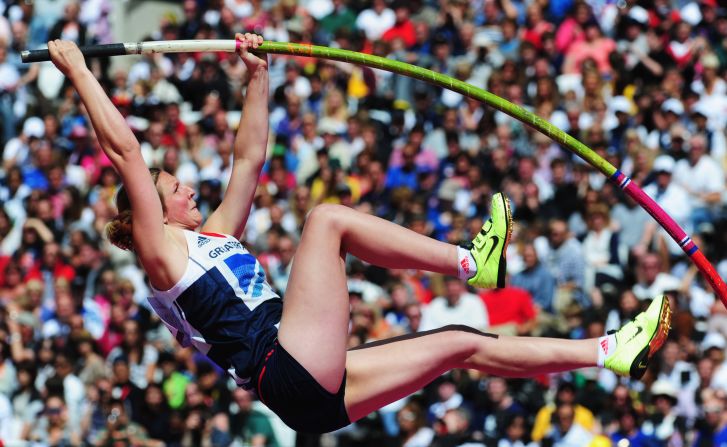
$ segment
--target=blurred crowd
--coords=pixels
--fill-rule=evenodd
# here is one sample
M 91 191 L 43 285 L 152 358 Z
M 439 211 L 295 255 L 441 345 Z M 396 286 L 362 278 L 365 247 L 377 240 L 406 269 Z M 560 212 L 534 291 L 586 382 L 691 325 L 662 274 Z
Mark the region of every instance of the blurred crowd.
M 116 249 L 103 238 L 103 227 L 114 214 L 119 178 L 100 149 L 89 120 L 74 91 L 50 63 L 22 64 L 19 52 L 59 38 L 84 44 L 116 42 L 111 15 L 126 3 L 107 0 L 0 0 L 0 345 L 0 444 L 7 446 L 145 445 L 154 446 L 530 446 L 706 446 L 727 444 L 727 309 L 681 249 L 642 209 L 590 165 L 511 117 L 453 92 L 389 72 L 325 60 L 276 56 L 271 58 L 270 145 L 243 243 L 262 260 L 269 282 L 283 295 L 306 213 L 318 203 L 341 203 L 450 243 L 469 242 L 488 216 L 491 193 L 503 190 L 513 203 L 515 228 L 508 256 L 508 286 L 498 291 L 471 290 L 459 280 L 417 271 L 389 270 L 347 259 L 351 308 L 350 346 L 458 322 L 492 333 L 580 338 L 600 336 L 629 320 L 657 294 L 670 294 L 675 313 L 672 334 L 641 382 L 594 369 L 513 381 L 470 371 L 453 371 L 419 392 L 331 435 L 293 434 L 251 394 L 238 388 L 202 355 L 180 347 L 148 307 L 149 288 L 133 254 Z M 485 89 L 540 116 L 576 138 L 630 177 L 690 234 L 724 279 L 727 275 L 727 197 L 725 193 L 727 97 L 727 8 L 718 0 L 395 0 L 188 0 L 171 3 L 148 40 L 233 38 L 235 32 L 257 32 L 268 40 L 307 43 L 364 52 L 428 68 Z M 205 216 L 219 204 L 230 176 L 232 144 L 244 99 L 246 68 L 234 53 L 135 56 L 128 66 L 100 58 L 87 61 L 138 138 L 146 164 L 166 170 L 198 191 L 197 204 Z

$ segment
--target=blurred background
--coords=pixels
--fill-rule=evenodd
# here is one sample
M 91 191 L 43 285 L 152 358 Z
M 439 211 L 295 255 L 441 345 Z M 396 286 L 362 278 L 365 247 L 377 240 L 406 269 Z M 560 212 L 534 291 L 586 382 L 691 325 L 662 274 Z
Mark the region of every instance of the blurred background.
M 456 322 L 494 333 L 578 338 L 597 337 L 629 320 L 661 292 L 671 295 L 675 313 L 672 334 L 641 382 L 596 369 L 510 381 L 471 371 L 455 370 L 418 392 L 334 433 L 318 437 L 290 431 L 250 393 L 235 388 L 224 372 L 201 355 L 179 346 L 148 307 L 148 283 L 132 254 L 113 248 L 103 236 L 103 227 L 114 214 L 119 177 L 104 156 L 77 95 L 51 63 L 21 64 L 19 52 L 59 38 L 86 44 L 146 40 L 233 38 L 235 32 L 256 32 L 268 40 L 308 43 L 365 52 L 430 68 L 485 89 L 531 111 L 584 142 L 640 185 L 691 235 L 724 278 L 727 274 L 725 192 L 727 96 L 727 8 L 718 0 L 438 0 L 232 0 L 130 1 L 0 0 L 0 439 L 5 446 L 494 446 L 706 446 L 727 444 L 727 311 L 678 246 L 650 217 L 589 165 L 510 117 L 452 92 L 388 72 L 324 60 L 277 56 L 270 58 L 270 145 L 243 242 L 261 260 L 270 283 L 283 295 L 306 213 L 318 203 L 340 203 L 387 219 L 428 236 L 453 243 L 469 242 L 488 216 L 491 193 L 503 190 L 512 201 L 515 227 L 508 255 L 508 287 L 495 291 L 472 290 L 458 280 L 422 272 L 381 269 L 350 257 L 347 261 L 351 310 L 350 346 Z M 246 69 L 235 54 L 209 53 L 118 57 L 86 61 L 140 141 L 146 164 L 169 171 L 198 192 L 197 202 L 205 217 L 219 204 L 230 176 L 232 143 L 244 98 Z

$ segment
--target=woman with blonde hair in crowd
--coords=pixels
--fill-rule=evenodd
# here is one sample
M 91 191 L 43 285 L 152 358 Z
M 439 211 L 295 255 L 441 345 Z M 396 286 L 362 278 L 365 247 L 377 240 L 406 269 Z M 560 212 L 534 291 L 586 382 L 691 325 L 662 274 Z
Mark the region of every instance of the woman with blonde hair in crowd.
M 340 89 L 334 88 L 328 91 L 324 98 L 321 113 L 321 120 L 327 119 L 331 121 L 342 130 L 346 128 L 349 112 L 347 102 L 343 92 Z

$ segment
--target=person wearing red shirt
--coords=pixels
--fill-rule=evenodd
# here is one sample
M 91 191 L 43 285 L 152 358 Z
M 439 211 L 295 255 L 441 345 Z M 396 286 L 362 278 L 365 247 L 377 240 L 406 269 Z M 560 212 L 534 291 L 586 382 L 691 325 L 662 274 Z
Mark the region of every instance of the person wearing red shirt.
M 27 282 L 34 279 L 44 281 L 44 273 L 50 273 L 54 280 L 48 285 L 52 288 L 52 284 L 54 284 L 56 279 L 63 278 L 70 282 L 75 278 L 75 270 L 61 259 L 60 246 L 54 242 L 44 244 L 42 258 L 35 263 L 26 276 L 25 281 Z
M 589 21 L 583 25 L 585 35 L 585 39 L 574 43 L 570 45 L 568 50 L 565 54 L 562 70 L 564 74 L 574 74 L 583 72 L 583 64 L 587 59 L 592 59 L 595 63 L 599 72 L 603 76 L 612 76 L 612 71 L 609 56 L 612 52 L 616 50 L 616 43 L 610 38 L 603 35 L 598 23 L 595 19 Z
M 400 1 L 393 5 L 392 9 L 394 9 L 396 18 L 395 24 L 391 28 L 384 32 L 381 38 L 383 41 L 390 42 L 396 39 L 402 39 L 406 47 L 409 48 L 413 46 L 416 42 L 416 35 L 414 25 L 410 18 L 410 12 L 408 4 L 404 1 Z
M 164 133 L 162 137 L 162 145 L 169 147 L 175 147 L 180 148 L 185 147 L 186 135 L 186 126 L 180 116 L 180 106 L 176 103 L 168 103 L 165 108 L 166 113 L 164 127 Z
M 526 290 L 514 287 L 506 286 L 505 288 L 499 289 L 485 290 L 480 293 L 480 297 L 484 303 L 488 311 L 490 326 L 488 330 L 498 333 L 502 333 L 522 335 L 529 335 L 535 327 L 536 323 L 537 312 L 534 306 L 532 297 Z
M 527 13 L 527 20 L 526 24 L 521 30 L 521 35 L 520 37 L 522 41 L 532 43 L 536 49 L 541 50 L 543 46 L 542 38 L 545 33 L 553 33 L 555 29 L 554 25 L 545 18 L 541 7 L 539 4 L 534 2 L 528 6 Z

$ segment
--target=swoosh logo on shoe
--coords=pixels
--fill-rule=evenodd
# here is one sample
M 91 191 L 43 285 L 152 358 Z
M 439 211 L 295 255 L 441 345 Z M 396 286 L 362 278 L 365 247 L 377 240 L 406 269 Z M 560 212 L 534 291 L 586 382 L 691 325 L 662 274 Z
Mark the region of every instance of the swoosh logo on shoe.
M 648 365 L 649 364 L 642 361 L 640 361 L 637 366 L 638 369 L 646 369 Z
M 643 327 L 639 326 L 637 326 L 637 329 L 635 334 L 628 340 L 625 342 L 627 343 L 634 339 L 635 338 L 643 331 Z
M 498 236 L 495 235 L 491 236 L 491 240 L 493 240 L 493 243 L 487 256 L 485 259 L 485 265 L 489 260 L 489 259 L 499 244 L 500 239 Z

